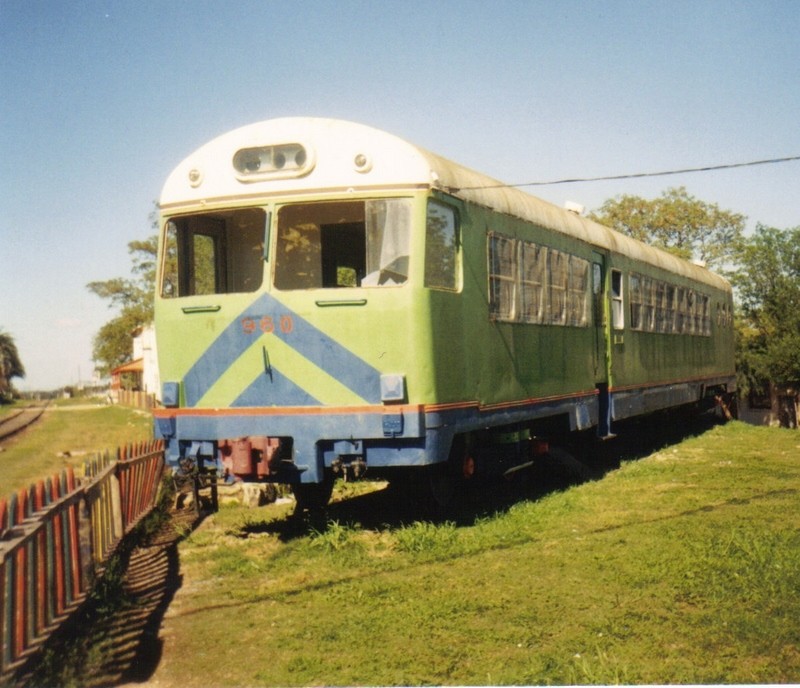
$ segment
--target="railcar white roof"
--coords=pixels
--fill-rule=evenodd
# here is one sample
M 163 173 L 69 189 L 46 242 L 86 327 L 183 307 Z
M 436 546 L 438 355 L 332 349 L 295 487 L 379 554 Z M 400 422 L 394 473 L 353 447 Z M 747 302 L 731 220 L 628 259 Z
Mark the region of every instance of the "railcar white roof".
M 597 246 L 699 281 L 720 289 L 731 290 L 724 278 L 662 250 L 654 248 L 566 210 L 411 144 L 393 135 L 361 124 L 325 118 L 279 118 L 249 125 L 224 134 L 204 145 L 183 161 L 169 176 L 162 191 L 160 206 L 165 209 L 236 199 L 317 192 L 330 193 L 352 190 L 385 190 L 434 188 L 448 191 L 461 198 L 512 216 L 516 216 Z M 301 144 L 310 157 L 295 173 L 241 175 L 233 166 L 234 155 L 240 150 L 284 144 Z

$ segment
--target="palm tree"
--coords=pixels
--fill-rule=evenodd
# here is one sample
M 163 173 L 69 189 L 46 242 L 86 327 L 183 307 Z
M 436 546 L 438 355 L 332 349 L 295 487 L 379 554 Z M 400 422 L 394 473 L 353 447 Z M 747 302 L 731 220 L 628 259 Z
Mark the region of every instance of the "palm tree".
M 12 390 L 11 379 L 15 377 L 23 378 L 25 375 L 25 370 L 20 360 L 16 345 L 11 335 L 0 329 L 0 403 L 6 398 L 10 396 Z

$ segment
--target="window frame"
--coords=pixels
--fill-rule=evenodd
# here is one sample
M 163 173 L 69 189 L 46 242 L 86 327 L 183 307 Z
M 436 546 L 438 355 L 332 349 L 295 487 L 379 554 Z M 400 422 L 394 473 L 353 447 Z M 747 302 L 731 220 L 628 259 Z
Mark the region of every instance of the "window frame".
M 461 257 L 462 249 L 460 215 L 457 208 L 438 197 L 428 197 L 425 206 L 425 216 L 423 282 L 425 288 L 441 291 L 456 292 L 461 291 Z M 433 276 L 431 265 L 429 252 L 434 244 L 429 241 L 429 221 L 431 216 L 430 211 L 432 207 L 438 208 L 449 214 L 452 221 L 452 267 L 451 274 L 452 280 L 450 284 L 435 284 L 428 280 Z M 443 244 L 445 251 L 448 247 Z
M 269 236 L 270 213 L 261 206 L 249 206 L 245 208 L 228 208 L 181 214 L 164 218 L 161 236 L 160 258 L 157 293 L 160 299 L 168 299 L 254 293 L 262 288 L 266 279 L 264 246 Z M 206 266 L 213 269 L 213 289 L 198 290 L 198 277 L 203 266 L 198 263 L 198 239 L 208 238 L 213 256 Z M 257 212 L 247 231 L 237 231 L 233 224 L 238 214 Z M 242 263 L 235 258 L 245 249 L 244 256 L 249 248 L 261 248 L 245 266 L 253 274 L 240 270 Z M 236 283 L 236 275 L 241 273 L 253 278 L 253 284 L 246 289 Z
M 579 255 L 544 244 L 515 237 L 500 232 L 488 231 L 487 236 L 487 267 L 489 318 L 493 321 L 535 325 L 548 325 L 585 328 L 591 324 L 591 308 L 593 289 L 593 274 L 592 261 Z M 496 245 L 506 245 L 509 255 L 503 262 L 503 266 L 511 268 L 504 273 L 497 270 L 503 257 L 497 255 Z M 536 300 L 529 297 L 535 292 L 539 293 L 538 309 L 528 308 Z M 554 281 L 554 267 L 558 267 L 556 279 Z M 528 255 L 533 257 L 531 263 L 527 263 Z
M 632 270 L 628 277 L 629 299 L 629 310 L 631 321 L 631 329 L 637 332 L 660 334 L 689 335 L 709 337 L 713 335 L 712 298 L 709 294 L 694 287 L 680 285 L 674 281 L 661 279 Z M 635 315 L 637 308 L 642 316 L 637 320 Z M 639 289 L 634 286 L 635 282 L 639 284 Z M 720 317 L 718 312 L 717 317 L 718 325 Z
M 414 225 L 414 199 L 410 196 L 388 196 L 376 196 L 286 201 L 275 206 L 274 245 L 271 252 L 272 257 L 271 286 L 278 291 L 287 292 L 310 290 L 334 291 L 342 289 L 380 288 L 403 287 L 411 282 L 411 260 Z M 363 225 L 364 242 L 363 261 L 355 260 L 363 269 L 364 274 L 357 275 L 356 284 L 340 284 L 338 278 L 336 284 L 326 283 L 325 275 L 331 266 L 322 264 L 327 252 L 323 235 L 331 231 L 338 225 L 351 226 L 357 224 Z M 370 218 L 375 207 L 370 207 L 371 203 L 397 204 L 400 216 L 404 216 L 404 234 L 400 237 L 407 253 L 398 254 L 395 260 L 368 274 L 373 256 L 370 252 L 373 248 L 383 249 L 385 239 L 392 234 L 385 231 L 391 226 L 396 232 L 397 227 L 388 222 L 380 227 L 381 244 L 371 248 Z M 288 241 L 292 230 L 300 227 L 313 228 L 319 236 L 307 246 L 314 264 L 309 266 L 311 274 L 306 285 L 287 264 L 291 252 L 281 245 L 281 241 Z M 352 206 L 348 212 L 353 214 L 335 220 L 337 206 Z M 297 219 L 288 218 L 283 214 L 295 211 L 298 215 Z M 405 272 L 390 270 L 396 264 L 405 268 Z M 314 277 L 313 270 L 319 270 L 319 275 Z M 403 281 L 391 279 L 393 274 Z M 330 213 L 330 218 L 325 217 L 324 213 Z
M 514 238 L 497 232 L 488 232 L 487 237 L 487 249 L 489 290 L 488 295 L 490 319 L 503 322 L 517 322 L 518 286 L 519 282 L 518 277 L 518 241 Z M 493 247 L 497 244 L 507 244 L 512 258 L 506 263 L 511 266 L 510 273 L 494 272 L 495 265 L 499 265 L 495 259 L 495 251 Z M 510 294 L 510 302 L 503 307 L 503 294 Z M 503 284 L 511 285 L 509 289 L 502 289 Z
M 613 267 L 610 272 L 610 278 L 609 293 L 611 301 L 611 314 L 612 328 L 616 330 L 625 330 L 624 291 L 624 279 L 622 270 Z

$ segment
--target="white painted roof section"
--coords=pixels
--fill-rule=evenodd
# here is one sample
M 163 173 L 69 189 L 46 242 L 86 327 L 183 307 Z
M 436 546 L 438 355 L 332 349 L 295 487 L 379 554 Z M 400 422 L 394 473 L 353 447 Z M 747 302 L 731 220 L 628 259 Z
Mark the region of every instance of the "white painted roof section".
M 420 150 L 395 136 L 363 125 L 337 120 L 313 118 L 283 118 L 252 124 L 227 133 L 207 143 L 183 161 L 168 178 L 162 192 L 160 204 L 166 206 L 247 195 L 275 195 L 371 188 L 402 188 L 411 185 L 417 188 L 429 188 L 432 184 L 430 163 Z M 292 143 L 302 144 L 313 159 L 313 164 L 305 175 L 282 178 L 271 177 L 242 181 L 233 166 L 233 156 L 241 149 Z M 194 171 L 203 176 L 200 184 L 193 187 L 189 176 Z M 366 156 L 367 164 L 358 168 L 355 161 L 358 155 Z
M 167 178 L 159 203 L 165 208 L 226 200 L 244 196 L 257 197 L 293 194 L 414 188 L 437 188 L 491 209 L 527 220 L 597 246 L 728 291 L 730 287 L 725 279 L 705 269 L 619 233 L 487 176 L 450 161 L 385 132 L 364 125 L 338 120 L 318 118 L 281 118 L 253 124 L 231 131 L 207 143 L 183 161 Z M 233 156 L 243 148 L 296 143 L 304 145 L 310 157 L 302 176 L 252 178 L 245 181 L 234 169 Z

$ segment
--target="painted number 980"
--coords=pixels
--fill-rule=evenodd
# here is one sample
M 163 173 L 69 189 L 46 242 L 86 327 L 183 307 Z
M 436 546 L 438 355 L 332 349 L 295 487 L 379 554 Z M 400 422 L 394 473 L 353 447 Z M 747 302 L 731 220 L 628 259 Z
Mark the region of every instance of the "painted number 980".
M 246 335 L 254 334 L 258 332 L 269 334 L 276 332 L 276 329 L 284 334 L 292 333 L 294 326 L 292 315 L 283 314 L 279 318 L 267 315 L 260 317 L 246 317 L 241 320 L 242 330 Z

